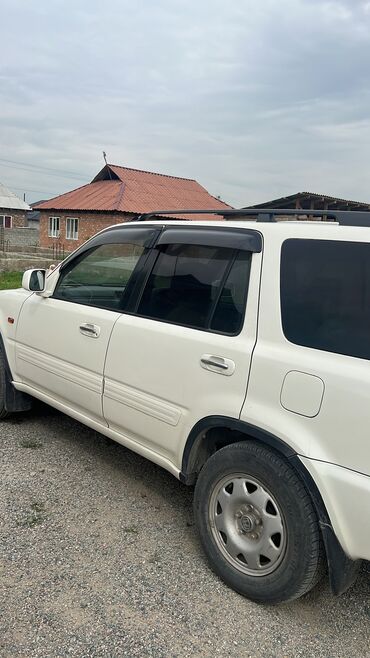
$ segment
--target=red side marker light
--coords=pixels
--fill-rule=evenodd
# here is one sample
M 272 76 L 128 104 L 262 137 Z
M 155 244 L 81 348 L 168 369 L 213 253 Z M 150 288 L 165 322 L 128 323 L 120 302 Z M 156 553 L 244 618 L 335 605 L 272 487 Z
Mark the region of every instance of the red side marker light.
M 8 317 L 8 323 L 10 324 L 14 324 L 14 318 L 10 317 Z

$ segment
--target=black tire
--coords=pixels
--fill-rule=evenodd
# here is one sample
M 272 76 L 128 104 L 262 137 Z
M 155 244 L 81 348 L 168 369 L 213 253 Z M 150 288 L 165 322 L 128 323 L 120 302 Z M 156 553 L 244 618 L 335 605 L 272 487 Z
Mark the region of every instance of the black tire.
M 5 360 L 3 352 L 0 346 L 0 420 L 4 419 L 9 416 L 9 414 L 6 409 L 5 404 L 5 397 L 6 377 Z
M 232 588 L 249 599 L 261 603 L 275 604 L 295 599 L 309 591 L 318 581 L 324 572 L 324 551 L 316 514 L 309 495 L 302 482 L 287 461 L 276 452 L 254 441 L 246 441 L 223 447 L 206 462 L 200 473 L 195 487 L 194 504 L 195 519 L 202 544 L 212 569 Z

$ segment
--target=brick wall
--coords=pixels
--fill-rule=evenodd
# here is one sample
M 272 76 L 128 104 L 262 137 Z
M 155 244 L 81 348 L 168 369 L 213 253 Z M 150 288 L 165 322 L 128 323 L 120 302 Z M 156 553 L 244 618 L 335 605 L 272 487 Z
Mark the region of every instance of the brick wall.
M 4 244 L 4 248 L 9 249 L 13 251 L 20 247 L 34 247 L 38 245 L 39 241 L 39 232 L 38 228 L 20 227 L 16 227 L 11 229 L 0 229 L 1 233 L 0 242 Z
M 60 262 L 55 259 L 51 260 L 50 257 L 48 258 L 40 256 L 38 257 L 34 257 L 25 255 L 22 257 L 4 257 L 0 251 L 0 274 L 3 272 L 10 272 L 19 271 L 23 272 L 28 269 L 48 269 L 52 262 L 55 266 Z
M 74 250 L 88 239 L 101 230 L 109 226 L 130 220 L 135 215 L 129 215 L 121 213 L 95 213 L 91 212 L 41 211 L 40 216 L 40 231 L 39 238 L 41 247 L 53 247 L 57 242 L 66 252 Z M 67 239 L 66 234 L 67 225 L 66 218 L 71 218 L 78 219 L 78 239 Z M 59 237 L 49 237 L 49 217 L 59 217 L 59 227 L 60 225 Z
M 26 212 L 21 210 L 6 209 L 0 208 L 0 215 L 11 216 L 12 218 L 12 227 L 26 227 L 27 223 Z M 5 229 L 8 230 L 10 229 Z

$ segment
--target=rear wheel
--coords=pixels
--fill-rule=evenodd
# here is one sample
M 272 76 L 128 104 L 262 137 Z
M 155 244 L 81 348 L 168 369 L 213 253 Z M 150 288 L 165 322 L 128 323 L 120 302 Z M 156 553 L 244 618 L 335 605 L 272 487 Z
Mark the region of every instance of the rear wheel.
M 309 591 L 316 583 L 323 570 L 323 549 L 317 518 L 309 495 L 293 469 L 280 455 L 251 440 L 223 447 L 208 460 L 199 475 L 195 490 L 194 507 L 196 521 L 203 546 L 213 569 L 229 586 L 250 599 L 265 603 L 277 603 L 294 599 Z

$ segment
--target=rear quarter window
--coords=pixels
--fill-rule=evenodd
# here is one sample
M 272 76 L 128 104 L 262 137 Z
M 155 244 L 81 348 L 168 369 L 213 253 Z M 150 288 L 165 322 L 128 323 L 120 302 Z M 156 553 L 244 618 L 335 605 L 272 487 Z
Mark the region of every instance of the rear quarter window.
M 281 316 L 284 335 L 290 342 L 307 347 L 370 360 L 370 247 L 369 243 L 300 239 L 289 239 L 283 243 L 281 255 L 280 289 L 281 297 Z

